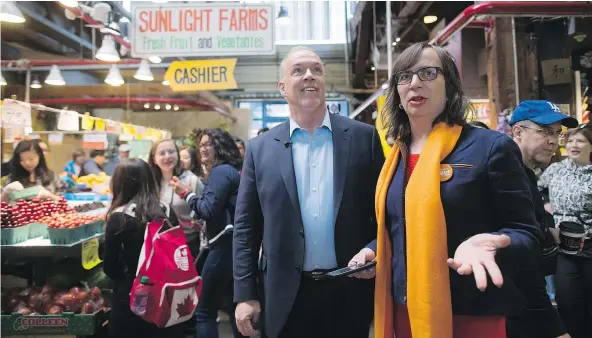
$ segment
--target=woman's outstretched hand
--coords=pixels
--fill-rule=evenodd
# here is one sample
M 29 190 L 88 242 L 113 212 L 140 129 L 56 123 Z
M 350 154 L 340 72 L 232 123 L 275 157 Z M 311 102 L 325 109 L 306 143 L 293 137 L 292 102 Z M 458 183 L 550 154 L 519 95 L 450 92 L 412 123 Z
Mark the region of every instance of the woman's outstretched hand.
M 503 286 L 503 276 L 495 260 L 495 256 L 498 250 L 507 247 L 511 244 L 511 240 L 509 236 L 505 235 L 483 234 L 478 234 L 468 239 L 459 245 L 455 252 L 454 258 L 449 258 L 447 262 L 450 268 L 456 270 L 459 275 L 468 275 L 473 274 L 475 279 L 477 288 L 483 291 L 487 288 L 487 273 L 489 274 L 494 284 L 498 287 Z

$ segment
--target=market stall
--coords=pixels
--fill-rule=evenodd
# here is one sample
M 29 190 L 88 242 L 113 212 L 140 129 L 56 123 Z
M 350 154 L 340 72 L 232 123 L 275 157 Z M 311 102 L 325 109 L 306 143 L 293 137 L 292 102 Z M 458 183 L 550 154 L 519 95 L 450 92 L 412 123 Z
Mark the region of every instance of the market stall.
M 100 336 L 108 317 L 110 297 L 110 279 L 103 273 L 100 249 L 103 239 L 106 214 L 111 200 L 109 177 L 104 172 L 79 177 L 60 174 L 63 185 L 56 200 L 38 198 L 41 187 L 36 186 L 24 189 L 18 189 L 10 193 L 10 200 L 2 202 L 0 209 L 2 273 L 1 336 L 35 335 L 35 337 L 60 334 L 70 337 L 81 336 Z M 167 131 L 98 118 L 68 110 L 61 110 L 14 100 L 4 100 L 2 107 L 2 122 L 4 141 L 10 136 L 12 142 L 38 137 L 43 134 L 56 151 L 60 151 L 54 135 L 60 135 L 59 139 L 69 134 L 81 135 L 79 147 L 87 149 L 107 149 L 112 138 L 128 142 L 134 151 L 132 157 L 142 157 L 153 141 L 168 136 Z M 58 114 L 57 130 L 49 131 L 31 130 L 31 108 Z

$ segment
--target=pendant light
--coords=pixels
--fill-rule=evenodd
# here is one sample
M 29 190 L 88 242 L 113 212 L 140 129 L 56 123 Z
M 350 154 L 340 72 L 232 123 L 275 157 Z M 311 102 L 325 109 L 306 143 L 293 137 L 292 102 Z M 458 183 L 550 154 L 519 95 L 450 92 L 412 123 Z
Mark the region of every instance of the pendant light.
M 150 69 L 150 66 L 147 60 L 142 60 L 138 69 L 134 76 L 135 79 L 143 81 L 152 81 L 154 78 L 152 73 Z
M 45 83 L 49 85 L 56 85 L 61 86 L 66 84 L 66 83 L 62 75 L 60 69 L 56 66 L 58 65 L 52 65 L 50 72 L 46 79 L 45 78 Z
M 40 82 L 36 76 L 35 78 L 31 83 L 30 88 L 37 89 L 43 88 L 42 87 L 42 86 Z
M 111 35 L 104 35 L 101 46 L 95 55 L 97 59 L 104 61 L 111 62 L 117 62 L 121 60 L 119 54 L 115 48 L 115 43 Z
M 125 83 L 116 65 L 112 65 L 110 70 L 104 82 L 110 85 L 115 86 L 120 86 Z
M 6 86 L 7 84 L 6 80 L 4 78 L 0 72 L 0 86 Z
M 14 1 L 0 1 L 0 22 L 19 23 L 24 23 L 25 19 L 21 11 L 19 10 Z
M 276 24 L 281 25 L 287 25 L 290 23 L 290 19 L 287 8 L 286 6 L 281 6 L 280 9 L 280 11 L 276 19 Z
M 162 62 L 162 58 L 158 56 L 150 56 L 149 59 L 150 62 L 156 64 L 160 63 Z

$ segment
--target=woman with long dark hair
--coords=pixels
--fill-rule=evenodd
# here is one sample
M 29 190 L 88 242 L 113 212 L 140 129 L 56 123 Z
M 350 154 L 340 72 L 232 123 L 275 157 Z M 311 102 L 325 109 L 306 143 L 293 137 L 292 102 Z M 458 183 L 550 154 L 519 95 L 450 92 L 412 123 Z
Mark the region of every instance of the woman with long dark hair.
M 138 261 L 143 244 L 146 226 L 150 221 L 167 217 L 167 208 L 159 200 L 155 179 L 150 167 L 147 163 L 139 159 L 130 159 L 119 164 L 116 168 L 111 181 L 111 187 L 113 194 L 113 200 L 107 215 L 108 219 L 105 234 L 103 271 L 114 281 L 114 289 L 111 314 L 109 324 L 109 338 L 117 338 L 148 337 L 168 338 L 183 337 L 183 324 L 165 328 L 159 328 L 155 325 L 145 321 L 131 312 L 129 296 L 136 273 Z M 172 210 L 167 218 L 175 226 L 179 224 Z
M 190 171 L 181 167 L 179 152 L 177 147 L 173 140 L 169 139 L 163 139 L 154 143 L 150 152 L 148 162 L 156 180 L 158 192 L 161 202 L 173 209 L 185 234 L 186 238 L 192 257 L 196 257 L 200 248 L 200 237 L 199 239 L 200 228 L 193 216 L 192 210 L 187 202 L 179 197 L 169 183 L 174 176 L 190 187 L 190 191 L 194 193 L 198 196 L 201 196 L 203 189 L 203 184 L 199 178 Z
M 522 268 L 534 260 L 538 244 L 543 238 L 536 220 L 527 177 L 523 169 L 520 150 L 514 141 L 504 134 L 467 125 L 466 118 L 469 102 L 464 93 L 455 61 L 445 49 L 425 43 L 417 43 L 404 50 L 393 65 L 393 75 L 390 79 L 387 108 L 382 113 L 390 134 L 397 140 L 384 165 L 378 181 L 375 203 L 378 227 L 377 239 L 359 252 L 350 262 L 352 266 L 377 259 L 376 271 L 358 273 L 357 278 L 376 278 L 375 301 L 375 337 L 404 338 L 416 337 L 435 338 L 459 338 L 464 337 L 505 338 L 505 316 L 525 307 L 524 299 L 512 280 Z
M 196 313 L 196 335 L 200 338 L 218 338 L 218 325 L 216 321 L 218 310 L 224 309 L 228 312 L 235 337 L 242 337 L 236 327 L 234 316 L 234 306 L 226 306 L 227 302 L 232 304 L 233 291 L 232 258 L 232 233 L 236 201 L 240 179 L 239 171 L 242 166 L 242 159 L 234 140 L 228 132 L 220 129 L 205 129 L 199 133 L 199 140 L 201 160 L 209 174 L 202 197 L 198 197 L 190 191 L 190 187 L 175 178 L 173 183 L 176 192 L 190 204 L 197 217 L 205 220 L 207 224 L 206 230 L 209 248 L 209 252 L 200 275 L 203 279 L 203 285 L 201 297 Z
M 49 169 L 47 165 L 44 153 L 38 142 L 24 140 L 19 142 L 14 150 L 12 158 L 10 162 L 11 166 L 11 172 L 6 181 L 6 187 L 3 192 L 1 200 L 6 201 L 10 199 L 10 192 L 36 186 L 40 186 L 43 188 L 37 197 L 58 200 L 57 191 L 62 185 L 58 175 Z
M 181 167 L 185 169 L 190 171 L 203 181 L 204 177 L 201 161 L 198 154 L 197 150 L 193 147 L 189 146 L 185 146 L 179 151 Z

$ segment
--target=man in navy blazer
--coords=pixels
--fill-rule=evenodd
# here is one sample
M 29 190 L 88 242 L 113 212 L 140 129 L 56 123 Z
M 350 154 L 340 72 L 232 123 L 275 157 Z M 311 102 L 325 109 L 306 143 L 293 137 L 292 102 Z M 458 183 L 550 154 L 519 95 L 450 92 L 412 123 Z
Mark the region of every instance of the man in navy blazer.
M 282 62 L 279 88 L 290 108 L 290 120 L 251 140 L 247 145 L 236 209 L 233 247 L 234 255 L 234 299 L 238 304 L 236 310 L 237 326 L 243 335 L 251 336 L 259 326 L 267 337 L 341 337 L 368 337 L 370 324 L 373 317 L 373 281 L 346 277 L 330 280 L 315 280 L 315 275 L 346 266 L 351 258 L 376 235 L 374 196 L 377 179 L 384 161 L 384 157 L 377 131 L 371 126 L 330 113 L 326 111 L 324 69 L 321 59 L 311 49 L 296 46 Z M 260 246 L 262 248 L 261 265 L 258 264 Z

